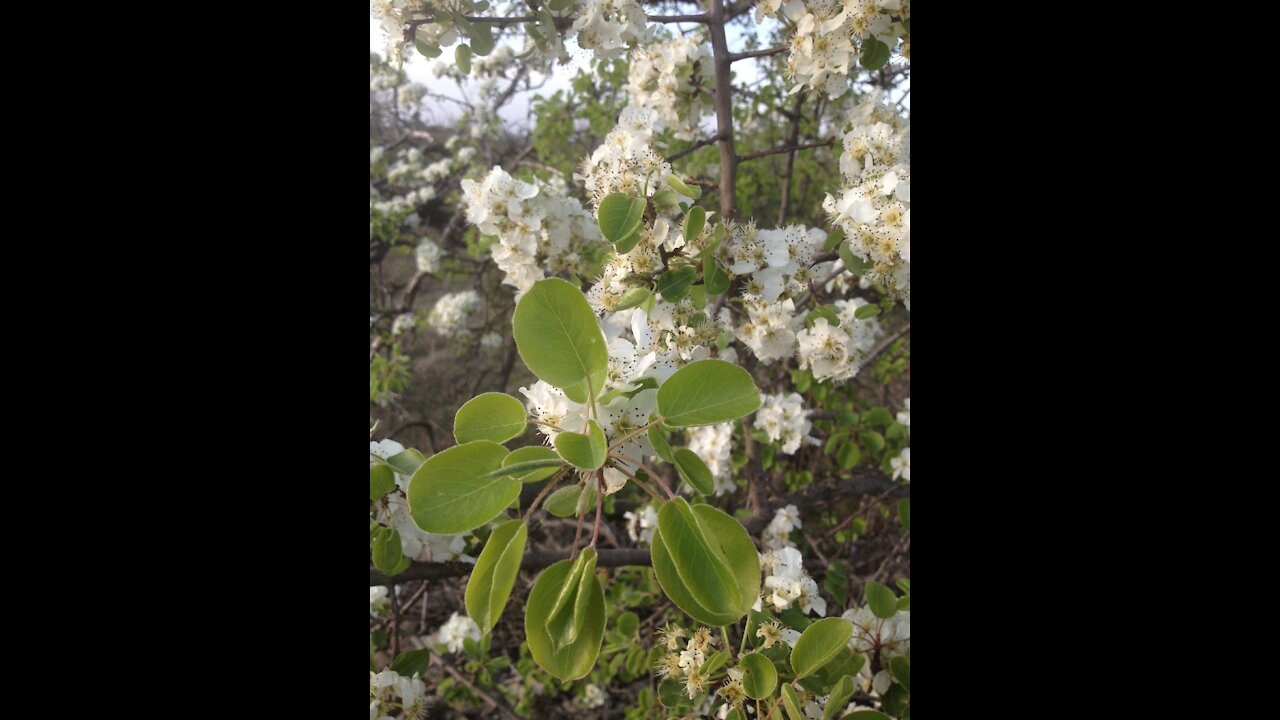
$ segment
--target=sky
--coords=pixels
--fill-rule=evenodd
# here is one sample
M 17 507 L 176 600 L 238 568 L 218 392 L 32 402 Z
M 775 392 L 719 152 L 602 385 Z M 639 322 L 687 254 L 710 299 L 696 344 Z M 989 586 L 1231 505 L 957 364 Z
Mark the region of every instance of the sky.
M 581 70 L 589 70 L 592 52 L 579 49 L 574 38 L 564 43 L 572 59 L 568 64 L 555 66 L 551 75 L 542 87 L 534 91 L 519 92 L 498 113 L 506 121 L 519 125 L 527 125 L 530 102 L 533 97 L 553 95 L 557 90 L 569 89 L 572 78 Z M 421 83 L 434 93 L 462 100 L 461 93 L 453 80 L 446 78 L 436 78 L 430 69 L 436 61 L 428 59 L 415 52 L 411 52 L 403 67 L 411 80 Z M 385 56 L 385 37 L 378 21 L 370 16 L 370 51 Z M 758 62 L 742 62 L 734 65 L 735 80 L 742 82 L 754 82 L 758 77 Z M 433 118 L 440 123 L 457 119 L 461 112 L 451 103 L 441 103 L 431 109 Z M 744 31 L 735 26 L 729 26 L 726 37 L 731 51 L 743 47 Z M 754 26 L 762 48 L 768 45 L 768 34 L 772 26 L 772 20 L 763 25 Z M 438 60 L 452 63 L 452 49 L 446 49 Z M 692 29 L 697 26 L 691 23 L 668 26 Z M 534 78 L 534 85 L 541 79 L 541 75 Z

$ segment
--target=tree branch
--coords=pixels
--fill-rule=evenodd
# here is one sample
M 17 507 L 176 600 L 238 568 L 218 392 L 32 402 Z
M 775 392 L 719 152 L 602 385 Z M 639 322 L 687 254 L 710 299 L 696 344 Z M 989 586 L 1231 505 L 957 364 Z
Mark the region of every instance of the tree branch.
M 741 162 L 770 155 L 784 153 L 801 150 L 823 147 L 828 147 L 834 144 L 836 138 L 833 137 L 825 141 L 800 145 L 790 145 L 777 147 L 755 152 L 740 156 L 738 159 Z
M 667 157 L 667 162 L 673 162 L 690 154 L 701 148 L 716 143 L 721 138 L 717 135 L 710 138 L 698 141 L 692 145 L 682 150 Z
M 709 17 L 709 32 L 713 51 L 715 84 L 715 107 L 717 119 L 717 135 L 719 142 L 721 174 L 719 188 L 721 216 L 723 220 L 736 220 L 736 172 L 738 160 L 734 146 L 734 122 L 732 107 L 731 55 L 728 50 L 725 30 L 726 18 L 723 0 L 710 0 Z
M 370 565 L 370 586 L 398 584 L 416 580 L 432 580 L 469 575 L 474 569 L 474 564 L 455 561 L 442 562 L 413 562 L 406 571 L 390 578 Z M 651 564 L 649 549 L 602 549 L 598 551 L 597 567 L 646 566 Z M 543 569 L 560 560 L 569 559 L 569 550 L 558 551 L 538 551 L 526 553 L 521 564 L 522 571 L 535 571 Z
M 770 56 L 790 50 L 790 44 L 784 44 L 776 47 L 739 53 L 730 53 L 730 63 L 749 58 Z

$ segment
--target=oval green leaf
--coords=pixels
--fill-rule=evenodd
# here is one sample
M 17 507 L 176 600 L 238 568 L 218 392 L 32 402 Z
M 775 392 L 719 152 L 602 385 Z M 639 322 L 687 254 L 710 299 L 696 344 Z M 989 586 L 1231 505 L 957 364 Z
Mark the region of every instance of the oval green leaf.
M 557 466 L 562 465 L 562 461 L 557 453 L 553 449 L 543 446 L 527 446 L 512 451 L 502 462 L 504 468 L 520 464 L 521 467 L 527 467 L 524 463 L 539 461 L 554 461 L 556 465 L 547 465 L 540 469 L 534 468 L 519 475 L 512 474 L 524 483 L 530 483 L 544 480 L 555 474 Z
M 788 716 L 793 720 L 807 720 L 807 717 L 800 711 L 800 703 L 792 685 L 788 684 L 782 684 L 782 699 Z
M 403 557 L 401 539 L 398 530 L 391 528 L 381 528 L 375 536 L 372 552 L 372 561 L 376 568 L 387 575 L 394 574 Z
M 561 389 L 573 402 L 584 403 L 589 401 L 588 384 L 595 395 L 602 391 L 608 368 L 607 346 L 595 315 L 582 292 L 575 286 L 559 278 L 546 278 L 535 283 L 518 302 L 513 319 L 513 334 L 521 359 L 538 378 Z
M 730 282 L 726 273 L 721 269 L 719 265 L 712 256 L 709 255 L 703 258 L 703 272 L 704 282 L 707 294 L 711 296 L 719 295 L 728 289 Z
M 743 656 L 740 661 L 740 666 L 743 672 L 742 682 L 746 694 L 753 699 L 762 700 L 770 696 L 773 692 L 777 684 L 777 672 L 772 660 L 758 653 L 750 653 Z
M 395 474 L 390 466 L 382 464 L 376 464 L 370 467 L 370 496 L 372 500 L 379 500 L 388 493 L 396 489 Z
M 497 443 L 501 443 L 519 436 L 524 432 L 527 422 L 525 406 L 514 397 L 506 393 L 490 392 L 476 396 L 462 405 L 455 414 L 453 434 L 459 444 L 470 442 L 474 440 L 489 440 Z
M 889 668 L 893 677 L 910 693 L 910 662 L 904 656 L 897 656 L 892 658 L 888 662 Z
M 606 240 L 616 245 L 637 235 L 643 221 L 643 216 L 646 203 L 644 199 L 633 197 L 624 193 L 616 192 L 607 196 L 601 201 L 598 212 L 598 224 Z M 625 250 L 618 246 L 618 252 L 629 252 L 630 246 Z
M 565 431 L 558 433 L 554 441 L 556 450 L 564 460 L 583 470 L 595 470 L 603 467 L 607 454 L 607 445 L 603 431 L 595 419 L 588 419 L 588 433 L 580 433 Z
M 873 317 L 881 313 L 881 306 L 874 304 L 868 304 L 860 307 L 855 310 L 854 317 L 857 319 L 865 319 Z
M 890 49 L 888 45 L 873 36 L 869 36 L 863 40 L 861 49 L 860 64 L 865 68 L 873 71 L 878 70 L 886 64 L 890 57 Z
M 711 495 L 714 491 L 714 480 L 711 472 L 702 459 L 695 453 L 687 448 L 682 447 L 674 449 L 674 462 L 681 478 L 691 486 L 704 495 Z
M 799 678 L 809 675 L 836 657 L 840 650 L 845 647 L 852 635 L 853 625 L 843 618 L 833 617 L 819 620 L 807 627 L 796 642 L 789 659 L 793 670 Z
M 494 40 L 490 23 L 473 23 L 471 28 L 470 43 L 471 47 L 475 54 L 482 57 L 490 54 L 494 47 Z
M 823 720 L 831 720 L 841 713 L 848 704 L 856 689 L 851 676 L 846 675 L 841 677 L 839 681 L 830 692 L 828 701 L 823 713 Z
M 521 481 L 510 476 L 480 477 L 500 467 L 508 453 L 503 446 L 488 440 L 477 440 L 447 449 L 426 460 L 410 480 L 407 495 L 411 515 L 418 526 L 426 532 L 441 534 L 462 533 L 478 527 L 496 516 L 519 496 Z
M 865 587 L 865 599 L 873 613 L 878 617 L 885 619 L 891 618 L 897 611 L 897 597 L 891 589 L 875 581 L 868 581 Z
M 585 603 L 575 641 L 553 648 L 551 633 L 547 626 L 560 595 L 569 584 L 571 572 L 579 563 L 562 560 L 548 567 L 539 577 L 530 593 L 526 608 L 525 623 L 526 637 L 532 656 L 539 666 L 560 680 L 571 680 L 583 677 L 591 671 L 599 654 L 604 634 L 605 617 L 603 588 L 593 572 L 584 578 L 580 572 L 582 593 L 576 583 L 572 588 L 576 606 L 577 595 L 582 594 Z M 583 555 L 589 552 L 594 556 L 594 549 L 583 550 Z
M 425 461 L 425 457 L 417 449 L 409 448 L 388 458 L 386 462 L 394 468 L 396 472 L 410 477 L 421 465 Z
M 677 270 L 665 272 L 656 282 L 656 289 L 668 302 L 677 303 L 688 293 L 689 289 L 697 277 L 697 272 L 692 266 L 685 266 Z
M 550 495 L 543 504 L 543 508 L 549 513 L 558 517 L 569 517 L 577 514 L 584 489 L 584 485 L 580 483 L 561 488 Z M 594 503 L 594 486 L 587 491 L 588 498 L 586 502 Z
M 668 462 L 673 462 L 674 457 L 670 446 L 663 432 L 657 424 L 653 424 L 648 431 L 648 436 L 656 454 L 662 459 Z
M 455 51 L 455 61 L 460 71 L 465 75 L 469 75 L 471 67 L 471 48 L 466 44 L 460 44 Z
M 699 188 L 687 185 L 684 181 L 675 174 L 667 175 L 666 183 L 673 189 L 680 194 L 697 200 L 701 195 L 701 189 Z
M 626 292 L 614 307 L 614 311 L 619 311 L 637 307 L 648 301 L 652 294 L 648 288 L 644 287 L 636 287 Z
M 752 413 L 760 407 L 761 397 L 750 375 L 744 368 L 722 360 L 707 359 L 694 362 L 676 371 L 659 387 L 656 399 L 658 410 L 669 427 L 687 427 L 709 425 L 736 419 Z
M 666 595 L 689 616 L 706 625 L 722 626 L 735 622 L 747 614 L 758 596 L 761 578 L 758 553 L 747 531 L 734 519 L 718 509 L 702 504 L 690 507 L 682 497 L 663 505 L 651 547 L 651 556 L 657 578 Z
M 683 236 L 686 244 L 691 244 L 698 238 L 705 226 L 706 212 L 704 208 L 695 205 L 689 209 L 684 218 L 683 231 Z
M 513 520 L 495 528 L 477 561 L 466 586 L 465 603 L 468 614 L 484 633 L 489 633 L 497 623 L 512 591 L 518 573 L 526 542 L 527 528 L 521 520 Z

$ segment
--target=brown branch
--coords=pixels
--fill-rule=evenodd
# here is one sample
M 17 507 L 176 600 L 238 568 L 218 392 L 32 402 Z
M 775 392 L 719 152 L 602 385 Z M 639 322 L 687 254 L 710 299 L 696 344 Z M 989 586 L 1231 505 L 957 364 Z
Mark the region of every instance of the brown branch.
M 738 159 L 741 162 L 770 155 L 822 147 L 830 147 L 837 139 L 833 137 L 825 141 L 800 145 L 790 145 L 777 147 L 755 152 L 740 156 Z
M 757 57 L 766 57 L 788 51 L 790 48 L 790 44 L 785 44 L 776 47 L 739 53 L 730 53 L 729 57 L 731 62 Z
M 711 0 L 708 14 L 709 32 L 713 51 L 715 84 L 715 105 L 720 155 L 720 178 L 719 191 L 721 216 L 723 220 L 736 220 L 736 172 L 738 160 L 734 146 L 734 120 L 732 110 L 731 54 L 728 49 L 725 31 L 726 17 L 723 0 Z
M 710 138 L 698 141 L 692 145 L 678 152 L 671 155 L 667 158 L 667 162 L 673 162 L 690 154 L 702 148 L 715 143 L 721 138 L 717 135 Z
M 905 335 L 909 333 L 910 329 L 909 323 L 893 334 L 879 345 L 868 355 L 861 361 L 862 366 L 866 367 L 895 342 Z
M 697 23 L 707 23 L 712 20 L 707 13 L 702 13 L 698 14 L 664 16 L 646 15 L 646 19 L 651 22 L 664 23 L 680 23 L 684 22 Z
M 793 150 L 788 154 L 788 158 L 781 196 L 778 218 L 776 225 L 780 228 L 784 226 L 789 203 L 789 199 L 793 176 L 794 167 L 797 151 Z M 801 112 L 805 93 L 800 92 L 796 100 L 794 113 L 791 115 L 789 132 L 787 143 L 792 146 L 797 145 L 799 136 Z

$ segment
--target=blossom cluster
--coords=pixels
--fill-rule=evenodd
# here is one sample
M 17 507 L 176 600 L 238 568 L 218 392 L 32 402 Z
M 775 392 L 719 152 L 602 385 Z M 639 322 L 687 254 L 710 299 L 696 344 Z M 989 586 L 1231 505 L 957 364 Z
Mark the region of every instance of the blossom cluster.
M 762 396 L 762 404 L 756 415 L 755 426 L 765 432 L 771 442 L 782 442 L 781 451 L 785 454 L 794 454 L 802 443 L 819 444 L 819 440 L 809 435 L 812 426 L 800 395 L 796 393 L 788 394 L 766 394 Z
M 400 709 L 399 720 L 421 720 L 427 717 L 430 698 L 423 680 L 416 676 L 410 677 L 402 676 L 389 668 L 378 673 L 370 672 L 370 720 L 392 720 L 389 713 Z
M 586 245 L 600 243 L 600 234 L 595 218 L 575 199 L 566 197 L 549 183 L 532 184 L 516 179 L 496 165 L 481 181 L 466 179 L 461 182 L 467 220 L 483 233 L 498 238 L 491 251 L 495 263 L 505 274 L 504 283 L 516 289 L 517 298 L 537 281 L 546 276 L 546 272 L 557 273 L 585 274 L 589 268 L 584 251 Z
M 577 33 L 577 43 L 581 48 L 593 50 L 597 58 L 616 58 L 621 55 L 624 46 L 645 43 L 651 35 L 644 10 L 636 0 L 582 0 L 577 9 L 579 14 L 572 27 Z
M 372 519 L 383 526 L 395 528 L 399 532 L 403 554 L 414 561 L 439 561 L 454 560 L 471 563 L 475 563 L 475 558 L 465 554 L 469 533 L 454 535 L 440 535 L 428 533 L 420 529 L 411 516 L 406 496 L 410 476 L 396 473 L 397 490 L 390 492 L 375 504 Z M 390 439 L 370 442 L 370 454 L 385 460 L 405 450 L 404 446 L 398 442 Z
M 892 48 L 906 31 L 901 20 L 909 19 L 909 3 L 899 0 L 763 0 L 757 6 L 757 21 L 767 17 L 784 18 L 794 29 L 790 39 L 790 50 L 787 61 L 787 71 L 796 83 L 789 92 L 795 93 L 806 87 L 818 89 L 836 99 L 851 86 L 849 74 L 859 53 L 859 45 L 864 38 L 874 37 Z M 903 56 L 909 58 L 909 43 L 902 48 Z M 894 15 L 899 16 L 899 21 L 892 20 Z
M 803 526 L 798 509 L 795 505 L 791 504 L 777 510 L 774 516 L 764 530 L 761 537 L 762 543 L 768 550 L 777 551 L 787 547 L 795 547 L 789 537 L 791 532 Z
M 859 372 L 863 361 L 875 347 L 877 341 L 884 333 L 876 317 L 860 319 L 856 317 L 856 310 L 869 303 L 859 297 L 846 300 L 838 300 L 833 303 L 837 310 L 839 325 L 831 325 L 826 317 L 815 318 L 811 327 L 797 333 L 798 353 L 801 369 L 809 369 L 815 379 L 841 382 L 850 379 Z
M 454 612 L 448 620 L 442 625 L 432 637 L 431 644 L 445 646 L 449 652 L 458 652 L 463 649 L 465 640 L 470 639 L 479 643 L 482 635 L 478 626 L 470 617 Z
M 682 140 L 693 140 L 702 117 L 714 111 L 710 87 L 713 83 L 713 68 L 710 48 L 698 37 L 682 36 L 638 48 L 629 58 L 628 93 L 631 106 L 654 109 L 662 125 L 673 132 L 675 137 Z
M 478 292 L 473 289 L 442 295 L 434 305 L 427 319 L 427 323 L 440 334 L 445 336 L 460 337 L 469 334 L 468 324 L 470 319 L 481 307 L 481 298 Z
M 827 611 L 826 600 L 819 595 L 817 583 L 804 570 L 802 556 L 796 548 L 788 546 L 777 550 L 768 550 L 760 555 L 761 566 L 766 575 L 764 582 L 764 595 L 756 601 L 754 608 L 760 612 L 762 604 L 771 605 L 773 609 L 780 611 L 788 609 L 796 603 L 803 612 L 825 616 Z
M 843 136 L 840 163 L 846 186 L 838 194 L 826 196 L 823 207 L 845 234 L 850 252 L 870 267 L 864 272 L 867 279 L 886 288 L 902 299 L 906 308 L 910 311 L 910 126 L 884 110 L 880 94 L 873 94 L 860 106 L 860 116 Z
M 686 446 L 703 460 L 712 474 L 714 481 L 714 495 L 719 496 L 734 492 L 738 488 L 733 479 L 731 460 L 733 424 L 727 422 L 718 424 L 692 428 L 687 431 L 687 441 Z

